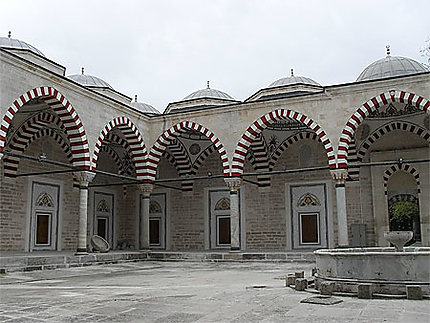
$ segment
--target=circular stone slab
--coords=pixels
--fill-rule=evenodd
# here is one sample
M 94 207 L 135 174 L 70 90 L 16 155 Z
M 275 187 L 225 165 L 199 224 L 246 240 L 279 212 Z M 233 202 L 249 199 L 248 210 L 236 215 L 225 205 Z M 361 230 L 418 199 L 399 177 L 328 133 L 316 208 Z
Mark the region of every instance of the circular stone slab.
M 97 235 L 93 235 L 91 238 L 91 244 L 94 250 L 101 252 L 107 252 L 110 250 L 110 246 L 108 242 L 103 238 L 102 237 Z

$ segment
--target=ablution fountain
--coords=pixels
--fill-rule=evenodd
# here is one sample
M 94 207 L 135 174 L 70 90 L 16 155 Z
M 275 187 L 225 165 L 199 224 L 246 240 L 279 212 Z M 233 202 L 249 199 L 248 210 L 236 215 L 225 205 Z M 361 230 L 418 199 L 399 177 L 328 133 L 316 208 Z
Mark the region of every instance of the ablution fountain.
M 392 295 L 405 296 L 408 287 L 421 288 L 421 293 L 425 296 L 430 296 L 430 247 L 403 247 L 413 236 L 412 231 L 392 231 L 384 233 L 384 238 L 395 246 L 393 247 L 344 248 L 332 249 L 323 249 L 315 251 L 317 271 L 315 278 L 316 287 L 319 291 L 322 283 L 329 283 L 334 292 L 342 292 L 357 293 L 360 286 L 368 285 L 371 289 L 371 294 Z

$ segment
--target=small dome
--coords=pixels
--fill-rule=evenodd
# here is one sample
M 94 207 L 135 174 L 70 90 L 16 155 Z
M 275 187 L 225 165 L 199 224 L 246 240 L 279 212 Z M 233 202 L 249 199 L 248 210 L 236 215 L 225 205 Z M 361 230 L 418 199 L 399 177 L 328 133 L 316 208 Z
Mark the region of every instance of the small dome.
M 30 51 L 38 55 L 45 57 L 45 55 L 40 51 L 36 48 L 26 42 L 11 38 L 11 32 L 9 32 L 8 37 L 0 37 L 0 47 L 2 48 L 17 49 L 21 49 Z
M 84 74 L 84 68 L 82 68 L 81 74 L 75 74 L 67 76 L 70 79 L 84 86 L 93 87 L 108 88 L 113 89 L 108 83 L 101 79 L 95 76 L 88 75 Z
M 294 76 L 293 69 L 291 69 L 291 76 L 283 78 L 280 79 L 270 84 L 269 87 L 275 87 L 288 85 L 301 84 L 312 85 L 317 86 L 321 86 L 319 83 L 309 78 L 301 76 Z
M 135 95 L 135 101 L 132 101 L 130 105 L 134 108 L 142 112 L 147 112 L 157 114 L 162 114 L 157 109 L 150 105 L 145 103 L 139 102 L 137 100 L 137 95 Z
M 425 66 L 418 62 L 412 59 L 404 57 L 396 56 L 391 56 L 389 46 L 387 46 L 387 56 L 374 62 L 365 68 L 358 77 L 356 81 L 360 81 L 380 79 L 397 76 L 413 74 L 425 72 L 429 71 Z
M 209 88 L 209 80 L 207 83 L 207 88 L 196 91 L 185 97 L 183 100 L 188 100 L 204 98 L 224 99 L 225 100 L 235 100 L 233 97 L 226 93 L 222 91 L 214 89 Z

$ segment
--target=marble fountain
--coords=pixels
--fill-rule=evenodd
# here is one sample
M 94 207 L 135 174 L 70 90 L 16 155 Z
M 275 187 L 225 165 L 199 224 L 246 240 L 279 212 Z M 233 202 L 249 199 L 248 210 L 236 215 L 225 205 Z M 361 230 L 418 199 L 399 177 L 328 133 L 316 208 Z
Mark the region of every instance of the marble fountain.
M 392 231 L 384 233 L 384 238 L 396 247 L 343 248 L 335 249 L 323 249 L 315 251 L 317 271 L 315 278 L 316 288 L 322 291 L 328 284 L 333 292 L 340 292 L 359 293 L 360 287 L 367 287 L 371 294 L 398 295 L 406 295 L 408 289 L 421 289 L 420 293 L 425 297 L 430 295 L 430 247 L 403 247 L 412 237 L 412 231 Z

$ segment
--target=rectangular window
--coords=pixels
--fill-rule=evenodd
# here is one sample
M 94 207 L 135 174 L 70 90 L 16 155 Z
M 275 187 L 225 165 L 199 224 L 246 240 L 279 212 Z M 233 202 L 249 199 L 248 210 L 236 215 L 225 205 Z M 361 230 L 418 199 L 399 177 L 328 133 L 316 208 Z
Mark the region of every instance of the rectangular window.
M 154 218 L 149 220 L 150 236 L 150 244 L 153 245 L 160 245 L 160 219 L 159 219 Z
M 218 245 L 226 245 L 230 244 L 231 240 L 230 231 L 230 216 L 218 216 L 217 218 L 218 240 Z
M 50 227 L 50 214 L 46 213 L 37 213 L 36 216 L 36 244 L 39 245 L 49 245 Z
M 300 233 L 301 237 L 301 244 L 319 244 L 319 213 L 300 213 L 300 225 L 301 229 Z
M 97 235 L 105 239 L 106 241 L 107 237 L 107 229 L 108 227 L 107 222 L 108 222 L 106 218 L 98 218 L 97 221 Z

